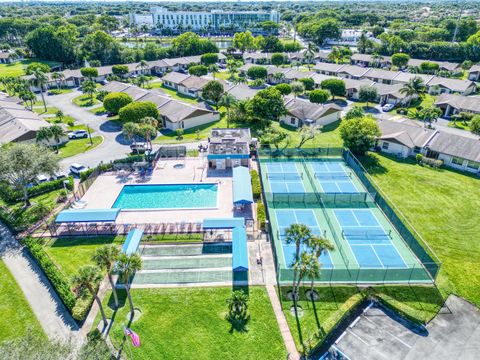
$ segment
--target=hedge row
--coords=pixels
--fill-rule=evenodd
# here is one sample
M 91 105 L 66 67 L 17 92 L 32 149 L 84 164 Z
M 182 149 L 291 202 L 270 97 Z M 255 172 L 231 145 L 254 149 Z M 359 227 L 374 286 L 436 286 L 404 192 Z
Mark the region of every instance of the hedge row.
M 80 178 L 81 182 L 85 181 L 97 168 L 101 171 L 107 171 L 112 169 L 113 168 L 113 164 L 131 164 L 135 162 L 140 162 L 145 160 L 145 159 L 144 155 L 134 155 L 124 158 L 115 160 L 111 163 L 98 165 L 96 168 L 92 168 L 85 171 L 80 174 Z
M 268 230 L 265 228 L 266 222 L 266 214 L 264 205 L 262 201 L 260 199 L 257 203 L 257 220 L 259 224 L 260 229 L 264 231 Z
M 50 258 L 39 241 L 27 236 L 23 241 L 24 245 L 29 249 L 32 255 L 37 261 L 45 273 L 50 282 L 51 282 L 62 301 L 71 313 L 76 303 L 76 299 L 70 287 L 70 283 L 60 271 Z
M 250 174 L 251 174 L 252 191 L 254 200 L 259 200 L 261 196 L 261 187 L 260 178 L 258 172 L 255 170 L 251 170 Z
M 66 179 L 57 179 L 59 180 L 48 181 L 32 187 L 28 189 L 28 194 L 30 198 L 36 196 L 51 192 L 60 189 L 64 187 L 63 181 Z M 12 187 L 6 184 L 0 184 L 0 197 L 8 203 L 15 203 L 23 200 L 23 195 L 22 191 L 13 190 Z M 73 190 L 73 177 L 67 177 L 68 183 L 66 186 L 69 190 Z
M 95 168 L 92 168 L 80 173 L 80 181 L 82 182 L 88 179 L 91 174 L 97 169 L 98 169 L 101 171 L 106 171 L 112 169 L 113 165 L 110 163 L 108 164 L 103 164 L 99 165 Z

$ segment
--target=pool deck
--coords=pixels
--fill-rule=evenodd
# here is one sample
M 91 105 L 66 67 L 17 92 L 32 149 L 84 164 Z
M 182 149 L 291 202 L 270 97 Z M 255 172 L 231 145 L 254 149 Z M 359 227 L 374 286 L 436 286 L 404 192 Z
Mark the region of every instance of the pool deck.
M 126 224 L 155 223 L 182 222 L 200 222 L 209 217 L 234 217 L 232 179 L 223 173 L 207 172 L 205 163 L 201 157 L 197 159 L 175 160 L 160 160 L 151 176 L 142 178 L 133 174 L 123 177 L 112 174 L 105 174 L 99 176 L 82 198 L 87 204 L 86 208 L 94 209 L 111 208 L 124 185 L 165 184 L 217 183 L 218 208 L 212 209 L 202 209 L 194 210 L 190 209 L 154 210 L 130 210 L 121 212 L 116 222 Z M 181 163 L 185 165 L 183 169 L 176 169 L 172 166 Z

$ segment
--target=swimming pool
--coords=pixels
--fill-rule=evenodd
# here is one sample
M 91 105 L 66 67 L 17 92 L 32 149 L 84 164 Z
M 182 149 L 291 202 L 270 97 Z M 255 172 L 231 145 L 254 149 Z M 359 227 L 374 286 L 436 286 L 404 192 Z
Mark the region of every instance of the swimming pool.
M 121 208 L 122 210 L 145 209 L 180 209 L 217 208 L 217 192 L 218 188 L 217 184 L 209 183 L 203 184 L 167 184 L 145 185 L 125 185 L 111 208 Z

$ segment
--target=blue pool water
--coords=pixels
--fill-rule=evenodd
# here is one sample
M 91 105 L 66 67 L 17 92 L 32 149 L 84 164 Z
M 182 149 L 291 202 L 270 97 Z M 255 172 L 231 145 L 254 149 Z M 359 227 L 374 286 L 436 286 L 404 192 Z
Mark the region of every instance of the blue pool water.
M 160 185 L 125 185 L 111 208 L 132 209 L 173 209 L 190 208 L 213 208 L 217 206 L 217 184 L 164 184 Z

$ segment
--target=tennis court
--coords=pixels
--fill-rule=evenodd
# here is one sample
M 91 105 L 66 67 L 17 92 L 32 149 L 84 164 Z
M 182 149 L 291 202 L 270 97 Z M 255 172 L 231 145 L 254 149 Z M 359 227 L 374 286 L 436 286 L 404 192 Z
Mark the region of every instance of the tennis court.
M 360 191 L 352 180 L 352 173 L 346 169 L 344 165 L 340 162 L 311 162 L 310 164 L 313 170 L 315 178 L 319 182 L 321 189 L 324 193 L 358 193 Z
M 380 224 L 374 213 L 369 209 L 335 209 L 333 212 L 338 223 L 342 231 L 342 236 L 348 243 L 353 253 L 360 268 L 407 268 L 404 260 L 393 243 L 391 237 L 390 231 L 386 231 Z
M 291 224 L 304 224 L 308 226 L 314 235 L 323 236 L 324 231 L 320 227 L 317 219 L 313 210 L 309 209 L 276 209 L 275 213 L 278 225 L 278 233 L 281 240 L 283 253 L 285 264 L 290 268 L 295 259 L 296 245 L 294 244 L 287 244 L 285 231 Z M 323 268 L 333 268 L 333 263 L 330 255 L 327 250 L 318 258 Z M 302 245 L 299 251 L 309 251 L 309 247 L 306 245 Z
M 273 162 L 267 164 L 267 177 L 269 181 L 272 193 L 305 193 L 305 188 L 303 184 L 303 175 L 298 172 L 295 162 Z

